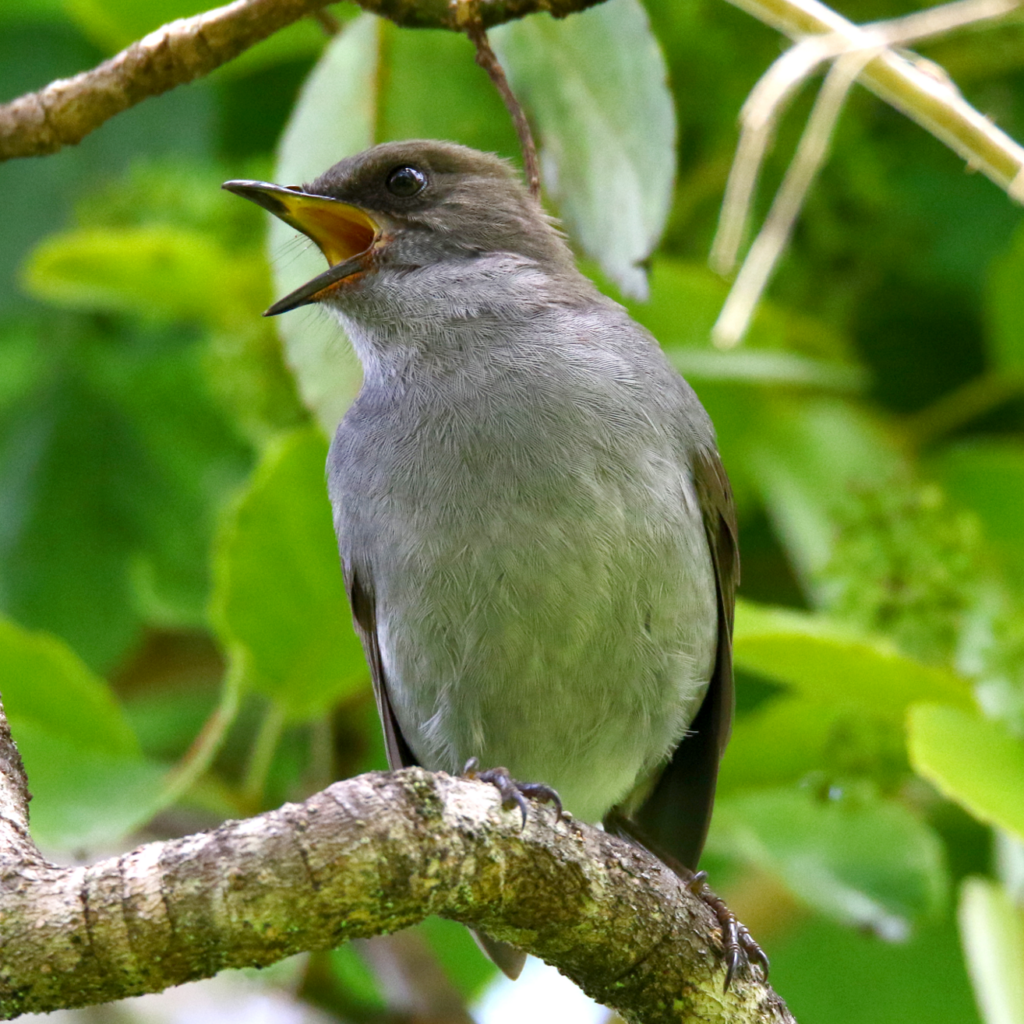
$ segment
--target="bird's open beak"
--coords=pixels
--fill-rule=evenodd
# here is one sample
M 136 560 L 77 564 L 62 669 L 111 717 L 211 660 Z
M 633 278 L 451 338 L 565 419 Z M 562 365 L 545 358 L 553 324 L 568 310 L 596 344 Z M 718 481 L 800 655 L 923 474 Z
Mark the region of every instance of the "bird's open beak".
M 375 243 L 381 238 L 383 227 L 360 208 L 331 198 L 309 194 L 296 189 L 258 181 L 235 180 L 224 183 L 222 187 L 256 203 L 309 237 L 320 249 L 330 264 L 329 269 L 272 305 L 263 315 L 272 316 L 322 299 L 327 291 L 344 280 L 368 269 Z

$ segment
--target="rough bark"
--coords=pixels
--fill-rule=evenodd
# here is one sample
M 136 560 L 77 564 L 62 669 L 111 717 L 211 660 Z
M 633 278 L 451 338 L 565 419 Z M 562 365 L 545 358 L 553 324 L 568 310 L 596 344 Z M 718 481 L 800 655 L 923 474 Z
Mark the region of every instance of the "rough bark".
M 479 928 L 546 959 L 593 996 L 638 1024 L 691 1021 L 794 1024 L 782 1000 L 751 971 L 724 994 L 719 930 L 710 912 L 658 859 L 598 829 L 556 820 L 550 808 L 535 808 L 522 829 L 518 810 L 502 811 L 496 791 L 487 784 L 414 769 L 366 775 L 333 785 L 305 802 L 178 840 L 150 844 L 87 867 L 60 868 L 45 862 L 28 837 L 25 775 L 5 722 L 0 717 L 0 1018 L 104 1002 L 210 976 L 227 967 L 264 966 L 300 951 L 331 948 L 353 938 L 393 932 L 435 913 Z
M 0 160 L 49 154 L 75 144 L 112 117 L 145 99 L 198 79 L 299 18 L 318 12 L 331 0 L 238 0 L 228 5 L 163 26 L 100 65 L 71 78 L 54 81 L 38 92 L 26 94 L 0 107 Z M 544 9 L 559 18 L 602 0 L 490 0 L 486 4 L 450 3 L 446 0 L 358 0 L 361 7 L 408 27 L 430 27 L 463 30 L 472 20 L 486 28 Z

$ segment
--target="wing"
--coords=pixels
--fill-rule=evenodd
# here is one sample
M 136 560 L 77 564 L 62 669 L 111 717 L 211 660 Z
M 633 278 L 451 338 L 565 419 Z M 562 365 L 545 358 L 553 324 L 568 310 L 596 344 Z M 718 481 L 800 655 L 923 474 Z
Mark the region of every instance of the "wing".
M 377 632 L 375 601 L 369 579 L 351 567 L 346 558 L 345 563 L 345 582 L 352 610 L 355 629 L 361 641 L 370 670 L 375 697 L 384 735 L 386 752 L 389 765 L 392 769 L 412 766 L 418 764 L 402 733 L 390 703 L 383 667 Z
M 718 637 L 715 667 L 702 705 L 689 730 L 644 803 L 629 818 L 614 810 L 605 824 L 614 831 L 626 833 L 656 852 L 666 854 L 695 872 L 706 837 L 714 800 L 719 762 L 729 737 L 734 706 L 734 691 L 731 648 L 736 588 L 740 579 L 736 516 L 730 484 L 716 450 L 698 450 L 693 459 L 692 470 L 705 531 L 714 566 L 718 607 Z
M 376 626 L 375 603 L 368 576 L 358 572 L 345 560 L 345 583 L 352 609 L 355 628 L 361 640 L 370 669 L 374 692 L 385 739 L 385 746 L 389 765 L 392 769 L 411 766 L 418 763 L 405 740 L 391 706 L 384 674 Z M 492 938 L 484 933 L 470 929 L 483 952 L 513 981 L 518 977 L 526 960 L 526 954 L 510 945 Z

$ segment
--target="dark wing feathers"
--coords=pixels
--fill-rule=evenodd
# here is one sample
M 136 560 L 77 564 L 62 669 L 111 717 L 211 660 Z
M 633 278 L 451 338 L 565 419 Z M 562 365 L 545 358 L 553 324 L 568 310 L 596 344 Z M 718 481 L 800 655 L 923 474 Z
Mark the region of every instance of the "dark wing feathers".
M 370 669 L 374 692 L 385 738 L 385 745 L 389 766 L 394 769 L 418 764 L 403 735 L 391 706 L 384 674 L 376 626 L 375 603 L 370 582 L 345 562 L 345 583 L 352 609 L 355 628 L 361 640 Z M 471 930 L 480 948 L 510 979 L 515 980 L 521 972 L 526 959 L 525 953 L 506 943 L 494 939 L 482 932 Z
M 385 747 L 389 765 L 392 769 L 413 766 L 418 763 L 403 736 L 391 706 L 384 675 L 376 625 L 375 603 L 371 586 L 345 561 L 345 582 L 352 610 L 355 629 L 361 641 L 370 670 L 374 693 L 385 739 Z
M 729 738 L 734 706 L 734 691 L 731 648 L 736 586 L 739 581 L 739 562 L 735 508 L 729 482 L 716 450 L 698 450 L 693 459 L 692 472 L 716 576 L 719 623 L 716 663 L 704 701 L 688 732 L 644 803 L 628 818 L 615 809 L 605 823 L 610 830 L 631 836 L 660 855 L 675 860 L 695 872 L 704 845 L 711 816 L 720 758 Z

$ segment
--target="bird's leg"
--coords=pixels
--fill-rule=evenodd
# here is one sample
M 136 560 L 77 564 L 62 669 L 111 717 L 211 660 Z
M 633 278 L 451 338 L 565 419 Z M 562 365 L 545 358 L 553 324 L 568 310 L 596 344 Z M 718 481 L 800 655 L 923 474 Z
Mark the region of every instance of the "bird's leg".
M 563 812 L 560 796 L 553 788 L 541 783 L 522 783 L 512 778 L 507 768 L 500 767 L 479 771 L 479 763 L 476 757 L 472 757 L 466 763 L 463 773 L 466 777 L 494 785 L 501 795 L 503 808 L 518 806 L 521 813 L 523 828 L 526 824 L 528 815 L 527 798 L 554 805 L 556 809 L 556 821 L 561 819 Z
M 711 909 L 719 923 L 722 933 L 723 953 L 727 968 L 724 990 L 728 990 L 738 971 L 744 963 L 748 966 L 759 965 L 763 978 L 767 979 L 770 966 L 767 956 L 745 926 L 740 922 L 720 897 L 711 890 L 707 883 L 707 872 L 700 871 L 693 874 L 686 882 L 687 888 Z

